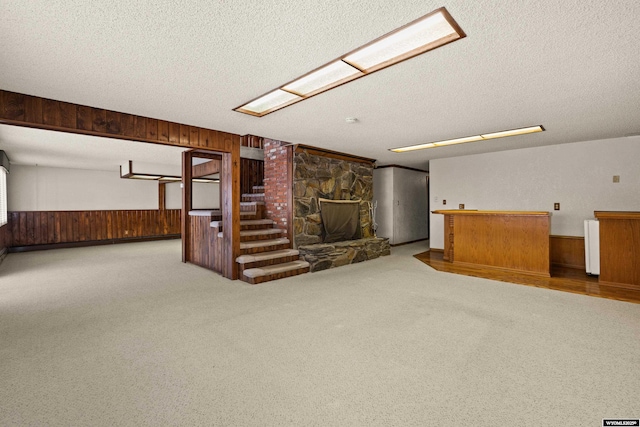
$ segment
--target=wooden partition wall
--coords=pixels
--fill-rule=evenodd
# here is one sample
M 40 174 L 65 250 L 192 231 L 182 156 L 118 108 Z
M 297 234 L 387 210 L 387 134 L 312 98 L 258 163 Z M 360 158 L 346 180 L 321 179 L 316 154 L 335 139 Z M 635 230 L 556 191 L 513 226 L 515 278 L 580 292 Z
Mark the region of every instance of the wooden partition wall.
M 26 211 L 9 213 L 9 225 L 12 237 L 11 242 L 12 247 L 26 247 L 40 245 L 53 245 L 67 243 L 111 241 L 168 237 L 180 237 L 180 231 L 181 211 L 177 209 L 169 210 L 124 210 L 80 211 Z
M 221 177 L 221 184 L 223 219 L 226 224 L 233 224 L 224 232 L 225 258 L 225 277 L 237 280 L 237 270 L 234 260 L 239 254 L 240 151 L 241 141 L 240 135 L 103 109 L 2 90 L 0 90 L 0 123 L 12 125 L 45 129 L 73 133 L 184 147 L 211 150 L 223 155 Z M 189 239 L 188 215 L 184 215 L 185 209 L 185 199 L 183 191 L 183 208 L 181 218 L 181 229 L 183 240 Z M 183 246 L 183 261 L 187 260 L 186 253 L 189 246 Z M 245 138 L 246 143 L 254 143 L 253 139 Z M 190 183 L 191 167 L 188 173 Z M 183 170 L 183 178 L 187 177 Z

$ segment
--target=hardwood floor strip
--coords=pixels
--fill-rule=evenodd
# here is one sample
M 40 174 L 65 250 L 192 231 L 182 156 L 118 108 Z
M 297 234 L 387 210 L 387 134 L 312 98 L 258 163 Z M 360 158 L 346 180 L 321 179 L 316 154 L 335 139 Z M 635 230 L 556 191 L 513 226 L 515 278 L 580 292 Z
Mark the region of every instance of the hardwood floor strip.
M 551 277 L 543 277 L 519 273 L 504 272 L 467 266 L 458 266 L 444 260 L 442 252 L 427 251 L 413 256 L 438 271 L 483 278 L 494 280 L 567 292 L 634 303 L 640 303 L 640 291 L 636 290 L 604 285 L 598 282 L 598 277 L 587 275 L 585 271 L 578 269 L 559 267 L 555 266 L 551 268 Z

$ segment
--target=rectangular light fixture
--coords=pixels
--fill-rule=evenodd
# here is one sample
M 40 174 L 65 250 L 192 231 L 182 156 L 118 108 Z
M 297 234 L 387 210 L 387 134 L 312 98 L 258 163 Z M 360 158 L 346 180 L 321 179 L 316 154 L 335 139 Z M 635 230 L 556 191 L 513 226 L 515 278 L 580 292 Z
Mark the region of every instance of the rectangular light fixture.
M 260 117 L 269 113 L 285 107 L 291 104 L 304 99 L 299 96 L 280 89 L 277 89 L 273 91 L 237 108 L 236 111 Z
M 136 179 L 153 180 L 157 180 L 161 177 L 160 176 L 144 174 L 134 174 L 132 175 L 131 175 L 127 178 Z
M 343 58 L 344 61 L 366 72 L 371 72 L 412 57 L 460 38 L 461 36 L 442 11 L 428 15 L 378 39 L 348 55 Z
M 359 70 L 348 64 L 342 61 L 335 61 L 292 82 L 282 87 L 283 90 L 297 95 L 301 97 L 307 96 L 308 97 L 314 94 L 322 92 L 338 85 L 354 79 L 363 75 Z
M 541 124 L 537 126 L 527 127 L 484 134 L 453 139 L 433 142 L 409 146 L 390 149 L 390 151 L 399 153 L 417 150 L 442 146 L 481 141 L 505 137 L 541 132 L 545 130 Z
M 196 179 L 192 179 L 192 182 L 207 183 L 215 183 L 219 182 L 219 179 L 210 179 L 202 178 L 198 178 Z
M 120 177 L 124 179 L 157 180 L 161 182 L 179 182 L 183 180 L 180 176 L 164 175 L 158 175 L 143 173 L 134 173 L 132 161 L 127 161 L 129 162 L 120 166 Z M 218 183 L 221 181 L 217 178 L 196 178 L 192 179 L 193 182 L 208 183 Z
M 255 116 L 260 117 L 354 80 L 467 36 L 444 7 L 436 10 L 346 54 L 286 84 L 234 109 L 236 111 Z

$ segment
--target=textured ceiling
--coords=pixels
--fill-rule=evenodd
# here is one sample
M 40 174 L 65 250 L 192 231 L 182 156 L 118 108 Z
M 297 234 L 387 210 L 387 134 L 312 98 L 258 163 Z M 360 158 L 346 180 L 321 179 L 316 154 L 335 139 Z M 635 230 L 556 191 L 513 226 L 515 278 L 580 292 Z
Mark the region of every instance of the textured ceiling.
M 615 137 L 640 132 L 640 2 L 636 0 L 480 1 L 451 0 L 444 4 L 430 0 L 325 2 L 277 1 L 203 1 L 169 0 L 159 1 L 3 0 L 0 4 L 0 88 L 18 92 L 242 134 L 253 134 L 376 158 L 380 164 L 398 164 L 425 168 L 429 159 L 476 153 Z M 249 117 L 231 109 L 443 5 L 467 34 L 466 38 L 261 118 Z M 539 124 L 548 130 L 540 134 L 398 154 L 389 152 L 388 148 Z M 345 117 L 358 117 L 357 124 L 345 124 Z

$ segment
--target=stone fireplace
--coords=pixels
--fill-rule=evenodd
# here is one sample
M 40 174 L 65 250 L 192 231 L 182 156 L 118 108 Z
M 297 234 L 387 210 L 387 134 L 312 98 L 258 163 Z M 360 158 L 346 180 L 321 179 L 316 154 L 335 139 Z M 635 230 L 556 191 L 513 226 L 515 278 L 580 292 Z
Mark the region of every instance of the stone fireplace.
M 369 209 L 373 194 L 373 162 L 350 161 L 333 157 L 328 157 L 310 148 L 302 148 L 298 146 L 293 155 L 293 193 L 294 198 L 293 215 L 293 231 L 295 246 L 301 246 L 323 242 L 324 228 L 319 204 L 321 199 L 358 201 L 359 211 L 360 233 L 361 238 L 373 237 Z
M 287 230 L 286 235 L 300 252 L 300 257 L 309 262 L 311 272 L 368 260 L 391 254 L 388 238 L 374 237 L 370 209 L 373 197 L 373 176 L 374 160 L 302 145 L 295 145 L 265 138 L 264 143 L 265 164 L 264 168 L 265 208 L 268 217 L 277 223 L 279 228 Z M 353 232 L 341 232 L 337 240 L 348 239 L 343 241 L 325 241 L 327 230 L 323 218 L 322 205 L 327 203 L 349 204 L 358 214 L 350 213 L 349 229 Z
M 310 147 L 298 146 L 293 153 L 293 234 L 295 246 L 300 252 L 301 257 L 311 264 L 311 272 L 367 260 L 390 254 L 388 239 L 374 237 L 370 212 L 373 195 L 373 161 L 337 153 L 325 152 Z

